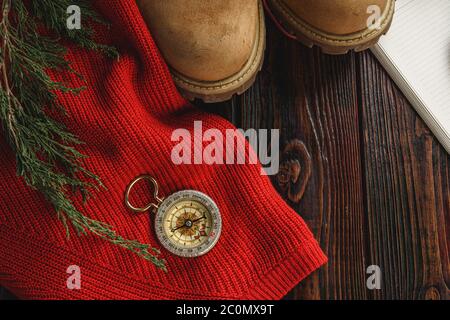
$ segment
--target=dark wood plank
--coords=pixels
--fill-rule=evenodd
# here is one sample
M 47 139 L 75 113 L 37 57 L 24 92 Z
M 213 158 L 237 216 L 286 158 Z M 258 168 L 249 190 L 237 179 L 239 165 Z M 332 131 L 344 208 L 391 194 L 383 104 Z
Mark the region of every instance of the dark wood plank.
M 329 56 L 321 54 L 317 49 L 311 50 L 285 38 L 269 23 L 268 44 L 265 64 L 254 86 L 247 92 L 229 102 L 206 108 L 224 114 L 223 109 L 229 108 L 233 117 L 229 117 L 237 126 L 243 128 L 280 128 L 282 145 L 293 139 L 299 139 L 304 143 L 312 157 L 312 173 L 301 203 L 288 202 L 306 220 L 329 257 L 329 264 L 301 283 L 299 287 L 290 294 L 288 298 L 331 299 L 364 299 L 368 297 L 365 288 L 365 235 L 362 227 L 364 219 L 362 174 L 360 156 L 360 144 L 356 74 L 355 55 L 351 54 L 343 56 Z M 277 183 L 275 176 L 273 182 Z
M 268 21 L 268 45 L 265 64 L 255 84 L 248 92 L 225 103 L 205 106 L 206 110 L 222 114 L 240 128 L 280 128 L 283 143 L 296 139 L 303 141 L 312 159 L 312 171 L 310 179 L 300 203 L 293 203 L 281 192 L 291 206 L 304 217 L 329 257 L 329 264 L 304 281 L 289 294 L 288 298 L 325 299 L 389 299 L 448 298 L 449 268 L 449 240 L 450 202 L 449 157 L 370 53 L 350 54 L 338 57 L 322 55 L 317 49 L 312 50 L 286 39 Z M 382 273 L 381 290 L 368 290 L 366 286 L 366 267 L 372 264 L 379 265 Z M 279 182 L 275 176 L 272 180 L 276 186 Z
M 393 299 L 415 299 L 434 298 L 449 299 L 450 267 L 449 262 L 450 192 L 449 157 L 381 67 L 368 52 L 357 56 L 360 79 L 361 101 L 361 121 L 363 137 L 363 165 L 365 176 L 365 187 L 366 217 L 365 226 L 368 250 L 368 262 L 379 265 L 383 272 L 382 290 L 374 292 L 373 297 Z

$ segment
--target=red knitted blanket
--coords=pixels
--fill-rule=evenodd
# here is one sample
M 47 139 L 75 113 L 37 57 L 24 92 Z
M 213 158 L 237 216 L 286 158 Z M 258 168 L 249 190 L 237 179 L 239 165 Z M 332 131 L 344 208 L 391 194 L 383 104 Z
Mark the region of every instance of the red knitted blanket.
M 80 150 L 89 157 L 85 162 L 86 168 L 100 176 L 108 190 L 99 192 L 85 206 L 77 199 L 77 206 L 86 216 L 109 223 L 123 236 L 159 247 L 153 228 L 153 215 L 132 213 L 124 206 L 123 195 L 127 184 L 140 173 L 151 173 L 160 183 L 161 191 L 165 196 L 182 189 L 194 189 L 208 194 L 220 208 L 223 221 L 222 235 L 216 246 L 206 255 L 191 259 L 174 256 L 162 249 L 162 254 L 167 260 L 168 274 L 130 252 L 90 234 L 78 237 L 74 233 L 68 241 L 60 221 L 42 196 L 29 188 L 16 176 L 15 159 L 4 138 L 0 139 L 0 283 L 20 298 L 53 299 L 279 299 L 306 276 L 326 262 L 326 258 L 305 223 L 277 194 L 267 177 L 260 175 L 260 165 L 174 165 L 171 160 L 171 133 L 178 128 L 192 129 L 195 120 L 201 120 L 205 129 L 216 128 L 222 131 L 234 127 L 225 120 L 198 110 L 185 101 L 177 92 L 167 69 L 133 0 L 96 0 L 96 7 L 114 23 L 111 30 L 97 29 L 101 41 L 116 46 L 120 52 L 120 60 L 112 60 L 97 53 L 69 46 L 68 58 L 72 63 L 72 67 L 84 76 L 89 88 L 78 95 L 60 94 L 60 98 L 70 117 L 64 119 L 69 129 L 87 143 Z M 66 285 L 67 269 L 71 265 L 79 265 L 81 272 L 81 290 L 69 290 Z M 73 87 L 85 85 L 78 79 L 69 75 L 53 73 L 55 79 L 68 81 Z

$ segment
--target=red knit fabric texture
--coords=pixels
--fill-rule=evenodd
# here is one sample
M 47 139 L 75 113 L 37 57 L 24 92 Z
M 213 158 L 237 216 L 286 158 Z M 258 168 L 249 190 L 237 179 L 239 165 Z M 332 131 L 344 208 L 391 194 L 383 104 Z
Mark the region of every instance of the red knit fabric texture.
M 206 255 L 196 258 L 180 258 L 160 249 L 169 266 L 167 274 L 125 249 L 116 246 L 91 234 L 78 237 L 74 231 L 68 241 L 63 227 L 52 208 L 39 193 L 26 186 L 21 178 L 16 177 L 15 157 L 3 136 L 0 141 L 0 283 L 20 298 L 37 299 L 279 299 L 310 273 L 326 262 L 326 258 L 302 218 L 281 199 L 266 176 L 260 176 L 260 165 L 174 165 L 171 160 L 171 151 L 175 143 L 171 141 L 171 134 L 175 128 L 193 129 L 194 120 L 202 120 L 204 129 L 217 128 L 222 131 L 234 127 L 224 119 L 198 110 L 183 99 L 177 92 L 169 73 L 133 0 L 105 0 L 95 2 L 97 9 L 113 23 L 111 30 L 96 26 L 99 41 L 116 46 L 120 52 L 120 60 L 114 60 L 94 52 L 80 49 L 69 44 L 68 60 L 72 61 L 72 67 L 85 77 L 89 88 L 77 96 L 66 94 L 58 95 L 69 117 L 63 118 L 69 129 L 87 143 L 79 149 L 88 156 L 84 166 L 100 176 L 107 189 L 100 191 L 84 205 L 77 199 L 77 207 L 87 216 L 110 224 L 123 236 L 159 247 L 153 227 L 153 215 L 131 213 L 124 205 L 124 191 L 128 183 L 139 174 L 150 173 L 159 181 L 162 194 L 166 196 L 183 189 L 194 189 L 208 194 L 220 208 L 223 221 L 222 234 L 216 246 Z M 69 290 L 66 285 L 67 275 L 66 270 L 71 264 L 81 267 L 81 290 Z M 83 86 L 83 82 L 71 75 L 52 73 L 55 79 L 68 81 L 72 86 Z

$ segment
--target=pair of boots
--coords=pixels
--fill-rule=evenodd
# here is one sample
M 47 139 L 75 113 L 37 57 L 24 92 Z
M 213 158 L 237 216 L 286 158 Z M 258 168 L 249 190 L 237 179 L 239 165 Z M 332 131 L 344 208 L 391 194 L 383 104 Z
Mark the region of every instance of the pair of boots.
M 267 12 L 286 35 L 299 41 L 310 47 L 317 44 L 325 53 L 338 54 L 345 53 L 349 50 L 364 50 L 377 42 L 380 36 L 387 32 L 393 16 L 395 0 L 163 0 L 136 0 L 141 12 L 161 52 L 169 66 L 174 80 L 183 95 L 189 99 L 199 98 L 207 102 L 215 102 L 227 100 L 235 93 L 241 93 L 251 86 L 263 62 L 265 43 L 264 5 Z

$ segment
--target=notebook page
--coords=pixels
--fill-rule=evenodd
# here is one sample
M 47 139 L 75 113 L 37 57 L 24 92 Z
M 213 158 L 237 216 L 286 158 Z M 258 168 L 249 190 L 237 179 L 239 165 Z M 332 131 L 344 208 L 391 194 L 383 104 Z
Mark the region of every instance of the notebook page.
M 387 35 L 381 38 L 378 47 L 375 51 L 380 49 L 390 62 L 395 70 L 392 78 L 400 77 L 404 79 L 415 96 L 421 101 L 420 106 L 413 102 L 417 110 L 446 147 L 448 152 L 450 144 L 450 0 L 396 0 L 396 11 L 391 28 Z M 398 83 L 402 90 L 409 90 Z M 427 110 L 418 110 L 423 107 Z M 438 129 L 444 132 L 437 133 Z

